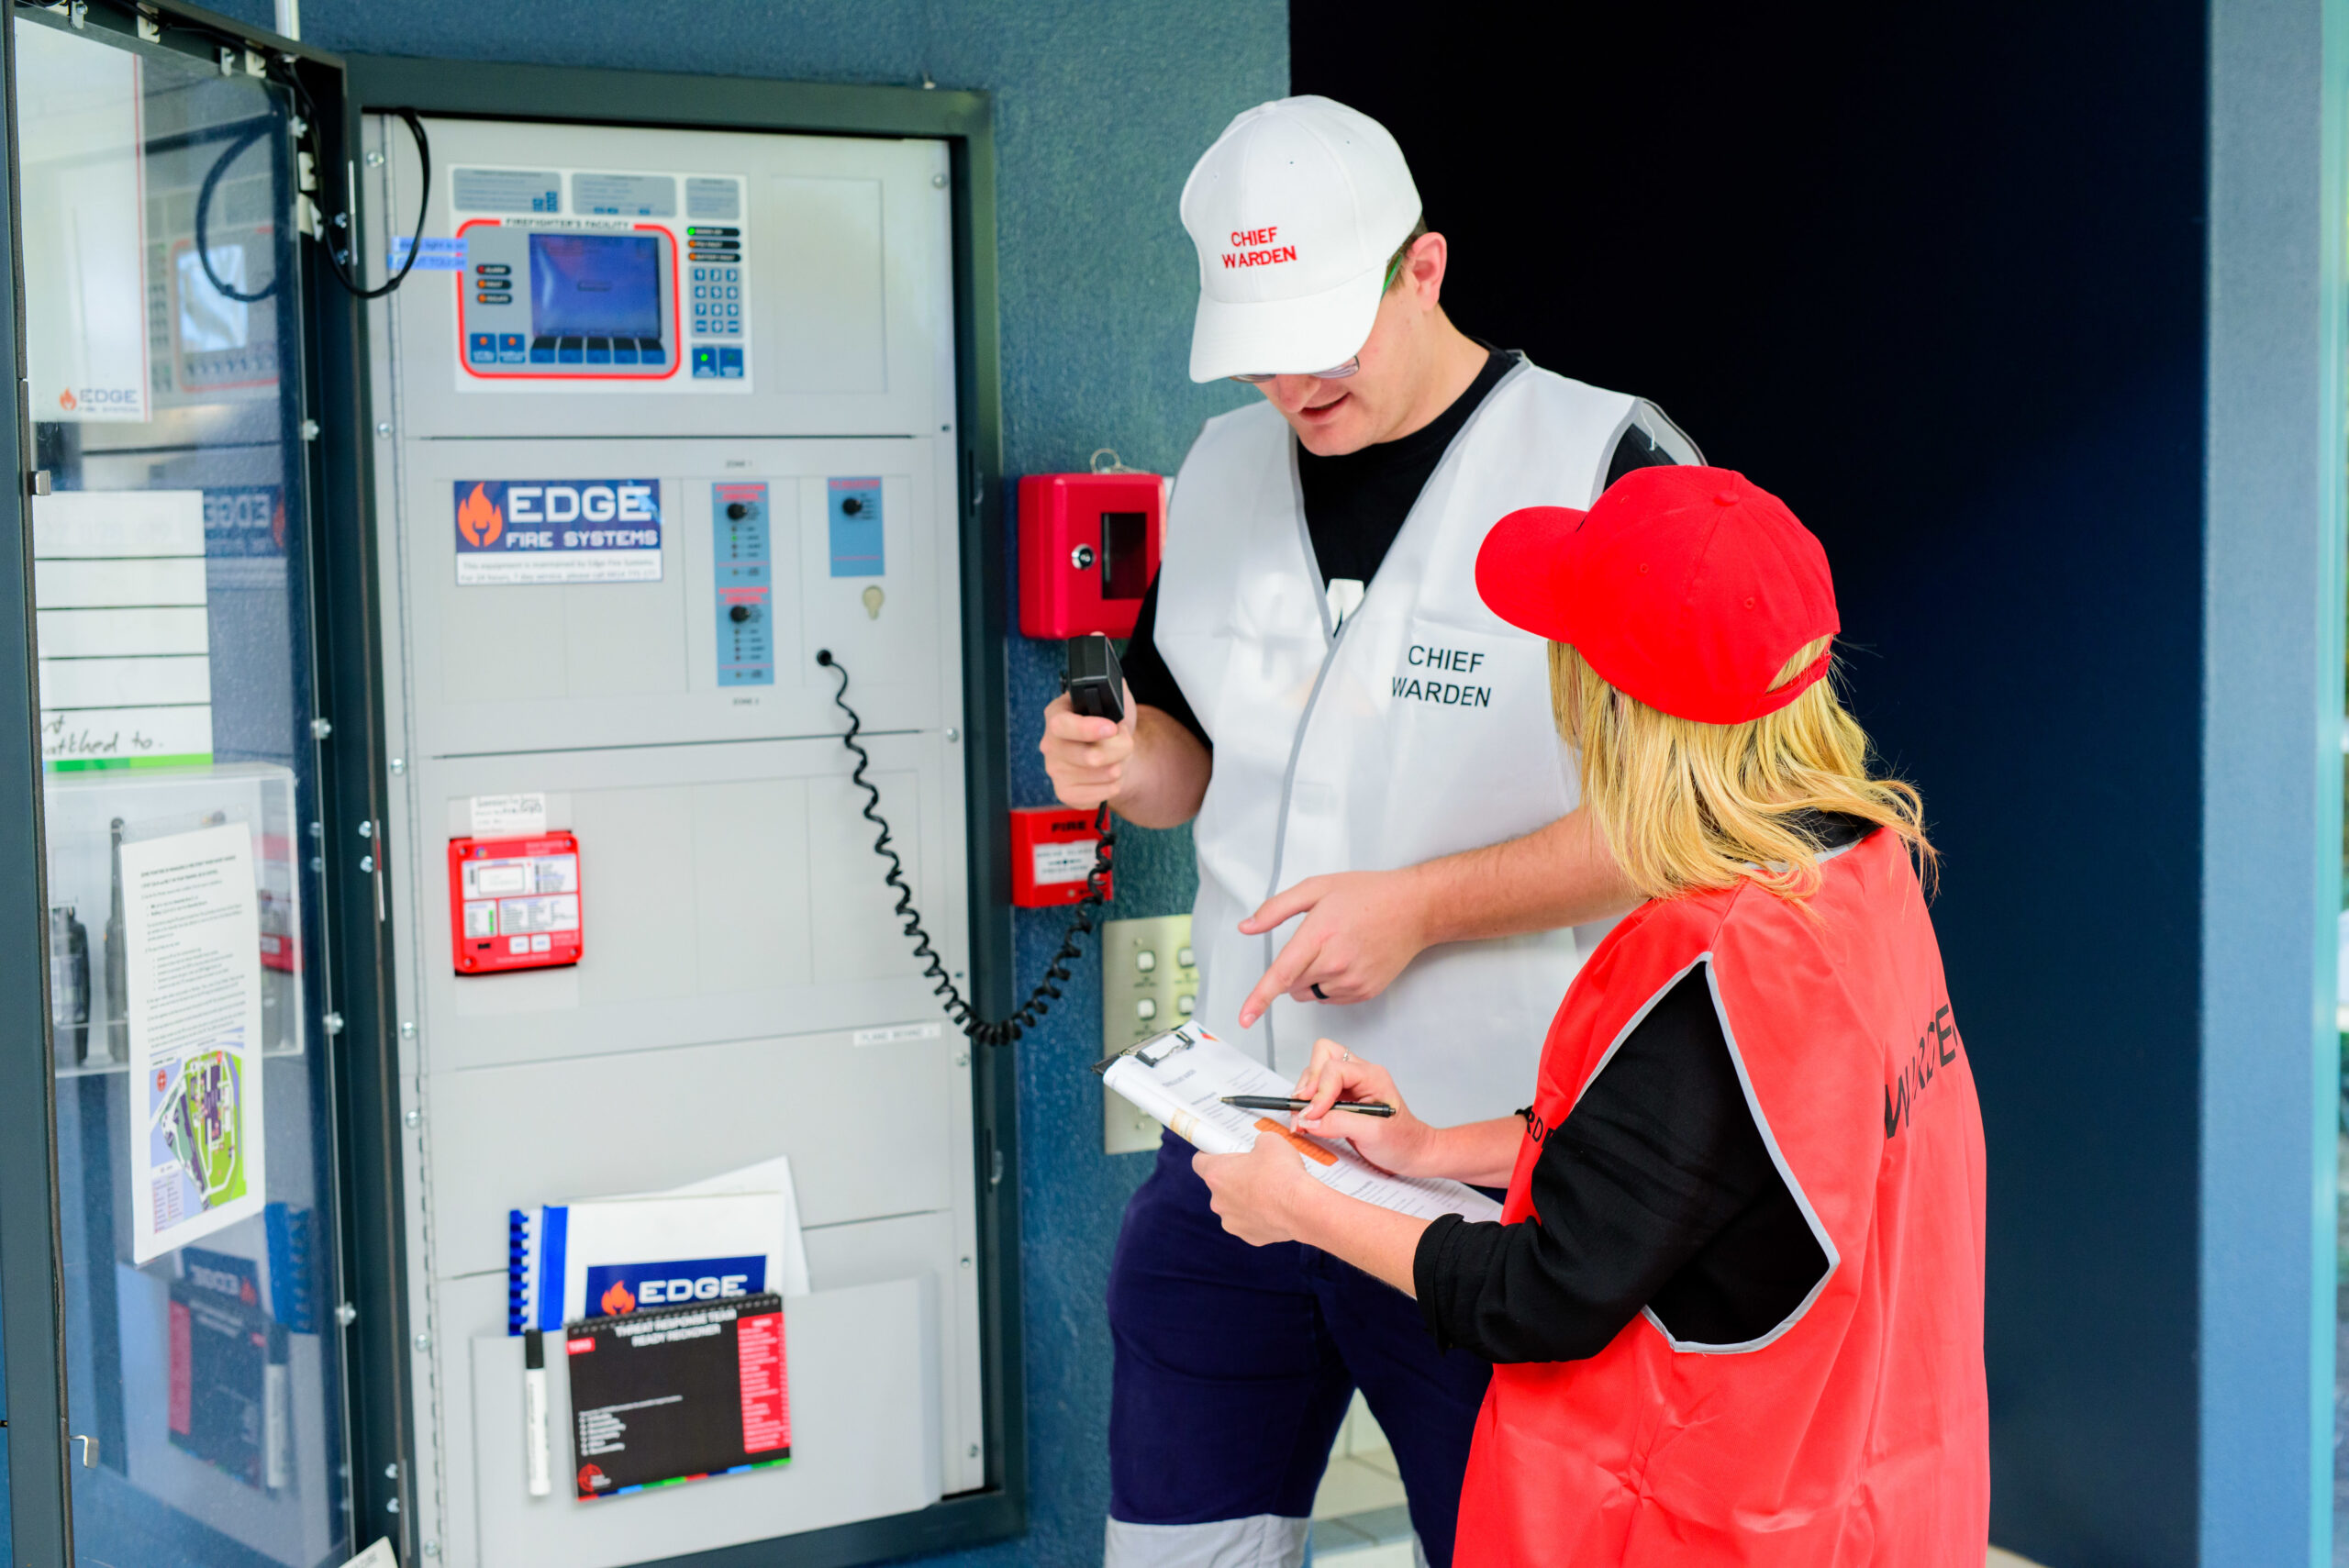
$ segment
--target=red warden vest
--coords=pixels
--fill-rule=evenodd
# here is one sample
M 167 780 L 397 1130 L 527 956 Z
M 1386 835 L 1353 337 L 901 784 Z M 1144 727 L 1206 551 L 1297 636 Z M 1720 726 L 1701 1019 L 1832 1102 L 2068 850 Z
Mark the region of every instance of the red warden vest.
M 1880 829 L 1827 861 L 1809 914 L 1753 885 L 1648 904 L 1623 920 L 1586 962 L 1553 1019 L 1503 1220 L 1536 1220 L 1529 1184 L 1540 1147 L 1653 1003 L 1696 965 L 1706 965 L 1716 1009 L 1763 1140 L 1829 1261 L 1823 1278 L 1782 1323 L 1740 1345 L 1678 1343 L 1650 1307 L 1587 1361 L 1497 1365 L 1480 1415 L 1463 1494 L 1454 1562 L 1464 1568 L 1671 1565 L 1675 1568 L 1979 1568 L 1987 1550 L 1989 1486 L 1983 1341 L 1985 1151 L 1975 1084 L 1953 1020 L 1937 943 L 1912 865 L 1897 834 Z

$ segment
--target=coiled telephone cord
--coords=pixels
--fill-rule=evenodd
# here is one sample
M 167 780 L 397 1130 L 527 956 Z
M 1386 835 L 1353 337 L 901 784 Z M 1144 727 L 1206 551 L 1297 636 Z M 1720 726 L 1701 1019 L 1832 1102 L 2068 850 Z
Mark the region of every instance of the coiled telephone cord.
M 924 962 L 923 976 L 936 981 L 933 991 L 958 1029 L 974 1042 L 997 1047 L 1014 1043 L 1046 1016 L 1052 1003 L 1063 995 L 1062 986 L 1072 978 L 1068 965 L 1083 954 L 1082 938 L 1097 929 L 1107 895 L 1104 884 L 1112 865 L 1115 840 L 1106 802 L 1096 810 L 1097 853 L 1075 913 L 1040 981 L 1019 1009 L 1003 1019 L 982 1019 L 955 984 L 924 927 L 897 853 L 891 846 L 892 830 L 880 810 L 881 794 L 866 774 L 871 759 L 859 740 L 862 719 L 846 699 L 850 673 L 829 650 L 818 650 L 815 662 L 833 672 L 839 681 L 833 699 L 849 721 L 841 741 L 857 761 L 851 779 L 868 797 L 860 814 L 877 828 L 874 851 L 887 863 L 883 881 L 897 892 L 894 914 L 900 918 L 904 934 L 914 942 L 914 955 Z

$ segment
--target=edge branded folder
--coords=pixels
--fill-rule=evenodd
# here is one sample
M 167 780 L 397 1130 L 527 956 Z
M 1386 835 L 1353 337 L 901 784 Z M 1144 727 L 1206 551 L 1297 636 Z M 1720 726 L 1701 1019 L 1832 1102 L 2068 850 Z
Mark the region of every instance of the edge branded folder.
M 629 1314 L 642 1309 L 778 1291 L 784 1281 L 785 1199 L 777 1192 L 583 1202 L 515 1212 L 509 1256 L 509 1331 L 518 1334 L 529 1327 L 554 1333 L 569 1321 Z
M 573 1323 L 563 1339 L 572 1407 L 574 1496 L 584 1501 L 789 1462 L 791 1443 L 782 1296 L 770 1293 Z
M 758 1294 L 805 1295 L 810 1289 L 788 1161 L 781 1157 L 665 1193 L 619 1195 L 510 1211 L 508 1332 L 518 1335 L 531 1328 L 555 1334 L 566 1323 L 662 1307 Z

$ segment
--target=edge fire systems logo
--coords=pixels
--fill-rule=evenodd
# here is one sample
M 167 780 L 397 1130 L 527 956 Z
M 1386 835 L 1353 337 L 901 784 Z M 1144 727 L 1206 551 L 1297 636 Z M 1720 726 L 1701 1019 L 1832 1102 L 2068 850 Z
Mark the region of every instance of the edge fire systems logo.
M 659 582 L 662 575 L 660 482 L 651 479 L 551 479 L 548 480 L 459 480 L 451 486 L 457 585 L 585 584 Z
M 753 1255 L 591 1266 L 586 1273 L 584 1297 L 607 1316 L 624 1316 L 640 1309 L 758 1294 L 765 1289 L 766 1257 Z

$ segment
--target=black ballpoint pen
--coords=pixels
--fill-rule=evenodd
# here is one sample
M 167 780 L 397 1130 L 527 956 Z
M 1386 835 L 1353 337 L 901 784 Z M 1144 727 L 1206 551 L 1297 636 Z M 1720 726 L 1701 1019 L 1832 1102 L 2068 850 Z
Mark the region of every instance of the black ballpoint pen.
M 1297 1111 L 1307 1108 L 1312 1102 L 1308 1099 L 1286 1097 L 1238 1095 L 1220 1096 L 1221 1103 L 1243 1109 L 1268 1111 L 1279 1110 Z M 1335 1102 L 1331 1109 L 1377 1117 L 1391 1117 L 1396 1113 L 1393 1106 L 1376 1102 Z

